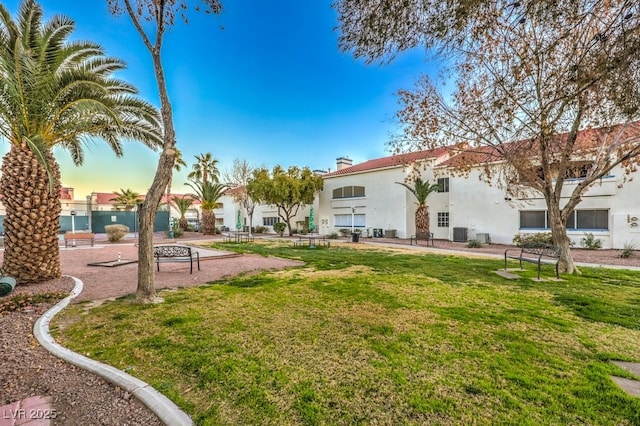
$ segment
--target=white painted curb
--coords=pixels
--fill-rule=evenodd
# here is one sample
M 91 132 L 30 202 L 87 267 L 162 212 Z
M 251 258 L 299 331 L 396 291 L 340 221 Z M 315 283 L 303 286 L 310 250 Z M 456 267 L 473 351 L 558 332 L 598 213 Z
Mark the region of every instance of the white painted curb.
M 74 280 L 75 285 L 70 295 L 50 309 L 36 321 L 33 332 L 35 337 L 42 346 L 54 355 L 74 365 L 98 375 L 107 381 L 126 390 L 135 396 L 167 425 L 174 426 L 189 426 L 193 424 L 191 418 L 174 403 L 145 382 L 115 368 L 78 354 L 56 343 L 49 333 L 49 325 L 54 316 L 67 306 L 73 298 L 77 297 L 83 289 L 83 282 L 74 277 L 70 277 Z

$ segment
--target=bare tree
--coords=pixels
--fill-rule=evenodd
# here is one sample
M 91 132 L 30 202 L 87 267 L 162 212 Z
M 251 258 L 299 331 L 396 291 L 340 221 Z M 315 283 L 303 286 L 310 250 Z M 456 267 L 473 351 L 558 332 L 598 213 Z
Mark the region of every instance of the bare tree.
M 256 167 L 251 166 L 247 160 L 242 160 L 235 158 L 231 168 L 223 172 L 223 179 L 225 183 L 231 190 L 230 192 L 235 202 L 236 202 L 244 207 L 249 218 L 249 234 L 251 234 L 253 215 L 258 202 L 251 197 L 247 190 L 247 185 Z
M 160 97 L 162 121 L 164 130 L 163 139 L 163 147 L 153 181 L 139 212 L 140 220 L 138 278 L 136 300 L 145 303 L 153 302 L 157 298 L 155 288 L 153 269 L 153 227 L 155 215 L 174 168 L 176 155 L 176 139 L 173 118 L 173 114 L 166 83 L 162 57 L 162 45 L 166 29 L 174 25 L 176 17 L 180 17 L 187 23 L 187 14 L 191 9 L 187 0 L 107 0 L 110 11 L 115 14 L 124 13 L 129 16 L 151 56 Z M 202 0 L 200 4 L 205 12 L 219 14 L 222 9 L 222 2 L 218 0 Z M 199 11 L 201 6 L 196 6 L 194 10 Z
M 450 3 L 424 11 L 424 22 L 441 21 L 443 26 L 458 25 L 455 32 L 448 28 L 438 32 L 430 27 L 420 40 L 451 58 L 451 66 L 438 78 L 422 77 L 413 91 L 400 91 L 401 110 L 396 114 L 405 131 L 389 144 L 396 152 L 466 141 L 470 148 L 457 164 L 462 172 L 482 163 L 486 181 L 500 184 L 512 195 L 540 194 L 545 199 L 554 243 L 561 247 L 560 270 L 571 274 L 575 268 L 566 231 L 566 222 L 590 186 L 619 166 L 629 173 L 635 170 L 640 159 L 639 133 L 637 123 L 625 124 L 638 118 L 640 55 L 640 9 L 634 1 L 562 0 L 558 2 L 472 2 L 476 13 L 472 18 L 453 22 L 444 15 Z M 373 47 L 359 51 L 361 55 L 371 59 L 380 52 L 383 36 L 372 42 Z M 580 177 L 581 181 L 568 192 L 564 184 L 569 177 Z M 416 28 L 404 34 L 420 35 Z M 447 86 L 452 80 L 456 83 L 453 89 Z

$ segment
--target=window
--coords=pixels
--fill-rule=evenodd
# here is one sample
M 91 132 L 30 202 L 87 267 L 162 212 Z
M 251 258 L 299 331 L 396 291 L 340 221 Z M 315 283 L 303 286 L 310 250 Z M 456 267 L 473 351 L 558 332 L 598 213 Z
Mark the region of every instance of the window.
M 354 227 L 365 227 L 365 214 L 354 214 L 356 215 L 348 214 L 335 214 L 334 217 L 334 227 L 339 228 L 350 228 L 352 225 L 352 215 L 354 220 Z
M 547 218 L 546 211 L 520 211 L 520 229 L 544 229 L 548 228 L 547 223 Z
M 440 227 L 449 227 L 449 212 L 438 212 L 437 215 L 437 226 Z
M 591 230 L 608 230 L 608 220 L 609 214 L 608 210 L 597 210 L 577 210 L 567 219 L 566 226 L 568 230 L 576 230 L 580 229 Z M 547 229 L 550 227 L 547 211 L 520 211 L 520 229 Z
M 365 195 L 365 188 L 362 186 L 344 186 L 346 187 L 337 188 L 333 190 L 333 199 L 339 198 L 343 198 L 364 197 Z
M 567 219 L 567 229 L 580 229 L 603 230 L 608 230 L 608 210 L 577 210 Z
M 591 162 L 573 162 L 567 169 L 565 172 L 565 178 L 569 179 L 573 179 L 586 178 L 587 174 L 593 165 Z
M 449 179 L 448 177 L 446 178 L 438 178 L 437 183 L 439 187 L 438 192 L 445 193 L 449 192 Z
M 263 226 L 272 226 L 276 223 L 280 222 L 280 218 L 278 217 L 263 217 Z

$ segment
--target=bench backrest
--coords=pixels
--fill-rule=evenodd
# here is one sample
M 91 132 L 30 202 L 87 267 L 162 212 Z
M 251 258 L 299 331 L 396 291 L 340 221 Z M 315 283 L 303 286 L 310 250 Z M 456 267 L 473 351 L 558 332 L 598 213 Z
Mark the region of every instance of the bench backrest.
M 430 232 L 420 231 L 422 232 L 416 232 L 416 238 L 423 239 L 430 239 L 433 234 Z
M 66 233 L 64 234 L 64 238 L 65 240 L 76 239 L 86 239 L 91 238 L 91 239 L 95 238 L 95 234 L 91 233 Z
M 154 257 L 191 257 L 191 247 L 185 246 L 154 246 L 153 251 Z
M 555 258 L 560 258 L 560 248 L 557 246 L 546 244 L 536 244 L 534 245 L 524 245 L 522 248 L 522 253 L 527 253 Z

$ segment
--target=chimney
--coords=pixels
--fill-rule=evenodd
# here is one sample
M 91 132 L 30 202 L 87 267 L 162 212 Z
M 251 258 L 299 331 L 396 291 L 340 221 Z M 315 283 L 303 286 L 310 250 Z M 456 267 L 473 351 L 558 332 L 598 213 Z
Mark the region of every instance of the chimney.
M 337 170 L 341 170 L 352 166 L 352 160 L 346 157 L 340 157 L 336 159 L 337 165 Z

